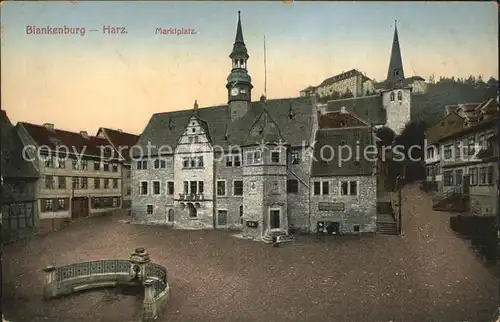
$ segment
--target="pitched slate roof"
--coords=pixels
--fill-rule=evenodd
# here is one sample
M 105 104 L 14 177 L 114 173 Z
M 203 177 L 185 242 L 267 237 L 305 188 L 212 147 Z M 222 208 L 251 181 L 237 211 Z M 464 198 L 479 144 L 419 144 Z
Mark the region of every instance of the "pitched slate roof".
M 106 139 L 93 136 L 89 136 L 86 138 L 79 133 L 58 129 L 49 129 L 44 126 L 25 122 L 20 122 L 19 125 L 25 128 L 28 133 L 38 146 L 48 146 L 52 151 L 56 151 L 57 146 L 64 146 L 68 148 L 70 153 L 76 153 L 92 156 L 101 157 L 101 149 L 103 151 L 102 156 L 108 158 L 117 158 L 119 157 Z M 66 149 L 60 149 L 59 152 L 66 152 Z
M 372 138 L 372 131 L 371 127 L 351 127 L 353 128 L 330 129 L 322 129 L 317 131 L 316 136 L 316 142 L 314 150 L 314 158 L 311 169 L 311 177 L 326 177 L 339 175 L 342 176 L 353 176 L 372 175 L 374 170 L 375 162 L 363 157 L 363 152 L 367 146 L 374 144 Z M 328 162 L 321 159 L 321 147 L 330 145 L 333 149 L 333 158 L 331 155 L 331 149 L 327 148 L 323 148 L 323 155 L 324 159 L 332 159 Z M 347 145 L 353 153 L 350 159 L 346 148 L 340 151 L 339 146 L 343 144 Z M 358 160 L 356 160 L 356 148 L 358 140 L 360 154 Z M 342 154 L 342 160 L 340 160 L 339 150 Z M 349 160 L 342 161 L 348 158 Z
M 1 132 L 1 173 L 4 178 L 35 178 L 39 177 L 37 170 L 31 162 L 24 159 L 22 153 L 23 145 L 18 135 L 16 130 L 4 110 L 1 110 L 0 116 Z
M 326 112 L 331 112 L 340 111 L 342 107 L 345 107 L 347 111 L 351 112 L 359 118 L 368 122 L 373 122 L 374 125 L 382 124 L 386 124 L 386 113 L 382 103 L 382 97 L 379 95 L 374 95 L 370 96 L 365 96 L 354 98 L 342 99 L 338 100 L 328 101 L 327 104 Z
M 361 119 L 355 115 L 351 112 L 346 112 L 338 111 L 336 112 L 329 112 L 320 116 L 318 122 L 319 128 L 339 128 L 345 126 L 368 126 L 367 121 Z
M 430 144 L 439 141 L 441 138 L 449 136 L 459 132 L 463 129 L 464 123 L 464 119 L 458 115 L 455 111 L 451 111 L 451 113 L 446 116 L 440 121 L 434 125 L 429 128 L 425 133 L 426 138 Z
M 240 119 L 232 122 L 230 118 L 229 109 L 227 105 L 199 108 L 197 117 L 205 123 L 213 145 L 227 148 L 231 145 L 243 145 L 255 135 L 250 130 L 257 129 L 255 125 L 263 115 L 265 104 L 267 105 L 268 124 L 275 124 L 284 140 L 292 146 L 301 146 L 303 141 L 308 146 L 312 129 L 313 97 L 301 97 L 300 98 L 278 99 L 252 102 L 246 115 Z M 157 155 L 159 146 L 170 146 L 174 151 L 178 140 L 184 130 L 189 120 L 194 114 L 193 109 L 154 114 L 136 144 L 142 148 L 145 154 L 148 142 L 152 145 L 151 156 Z M 275 131 L 266 130 L 262 138 L 267 142 L 272 142 L 276 136 Z M 140 149 L 134 149 L 134 156 L 140 156 Z M 292 111 L 293 117 L 288 116 Z
M 133 134 L 107 128 L 100 128 L 99 131 L 103 130 L 109 140 L 121 153 L 126 162 L 130 162 L 130 148 L 136 144 L 139 136 Z

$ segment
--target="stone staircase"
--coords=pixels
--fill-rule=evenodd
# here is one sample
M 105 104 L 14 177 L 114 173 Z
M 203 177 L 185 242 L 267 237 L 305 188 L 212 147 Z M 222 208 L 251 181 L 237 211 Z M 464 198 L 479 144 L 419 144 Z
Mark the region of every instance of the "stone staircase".
M 394 222 L 381 222 L 377 221 L 376 226 L 377 224 L 377 233 L 379 234 L 394 235 L 398 235 L 397 224 L 394 220 Z
M 262 239 L 263 242 L 267 244 L 273 244 L 276 240 L 278 236 L 280 240 L 282 242 L 287 240 L 287 234 L 283 231 L 270 231 L 268 230 L 264 235 Z
M 432 201 L 432 209 L 437 211 L 456 212 L 465 212 L 467 209 L 467 196 L 461 193 L 460 188 L 452 188 L 434 197 Z

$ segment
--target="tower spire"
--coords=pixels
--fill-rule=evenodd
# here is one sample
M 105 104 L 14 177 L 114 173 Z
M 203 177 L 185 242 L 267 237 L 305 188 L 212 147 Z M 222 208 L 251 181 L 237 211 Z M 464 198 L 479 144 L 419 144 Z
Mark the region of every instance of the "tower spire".
M 241 19 L 241 13 L 242 12 L 238 11 L 238 16 L 237 29 L 235 39 L 233 46 L 233 50 L 229 58 L 233 58 L 234 56 L 239 54 L 244 56 L 248 59 L 247 49 L 245 44 L 244 41 L 242 28 Z
M 402 59 L 397 27 L 397 20 L 395 20 L 394 34 L 390 58 L 389 66 L 386 80 L 393 85 L 401 82 L 405 79 L 404 75 Z

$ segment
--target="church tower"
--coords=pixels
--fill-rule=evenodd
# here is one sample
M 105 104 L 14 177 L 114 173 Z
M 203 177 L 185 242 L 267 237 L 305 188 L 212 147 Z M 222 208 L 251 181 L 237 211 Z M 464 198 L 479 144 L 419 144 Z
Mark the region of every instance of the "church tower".
M 397 26 L 395 25 L 394 35 L 388 71 L 387 78 L 385 82 L 385 87 L 386 89 L 381 92 L 383 105 L 386 112 L 386 126 L 390 128 L 398 135 L 399 135 L 404 127 L 411 119 L 411 87 L 405 86 L 404 83 L 405 78 L 404 75 Z
M 229 56 L 232 62 L 232 69 L 227 79 L 228 103 L 232 121 L 239 119 L 245 115 L 251 103 L 251 91 L 253 87 L 251 83 L 251 79 L 247 69 L 247 62 L 249 57 L 246 46 L 244 42 L 241 22 L 240 11 L 238 11 L 238 20 L 235 40 L 231 54 Z
M 403 67 L 401 52 L 399 41 L 397 26 L 397 20 L 395 23 L 394 35 L 391 52 L 386 82 L 391 84 L 391 87 L 401 86 L 405 78 L 404 74 Z

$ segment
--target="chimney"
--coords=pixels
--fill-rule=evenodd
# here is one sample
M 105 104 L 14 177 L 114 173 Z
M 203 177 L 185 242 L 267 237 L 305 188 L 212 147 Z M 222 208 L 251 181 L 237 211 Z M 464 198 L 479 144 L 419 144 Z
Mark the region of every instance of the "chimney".
M 54 129 L 54 124 L 52 123 L 44 123 L 43 125 L 45 128 L 53 131 Z
M 263 94 L 260 98 L 260 102 L 265 102 L 266 100 L 266 96 L 264 95 Z
M 80 135 L 86 139 L 88 139 L 88 132 L 86 131 L 80 131 Z

